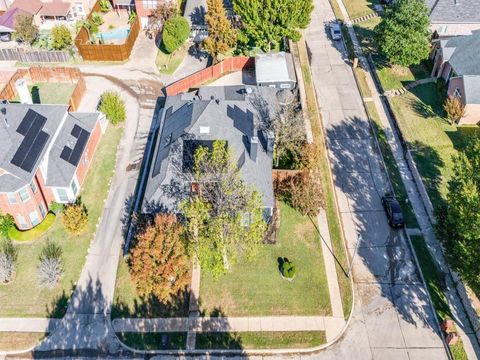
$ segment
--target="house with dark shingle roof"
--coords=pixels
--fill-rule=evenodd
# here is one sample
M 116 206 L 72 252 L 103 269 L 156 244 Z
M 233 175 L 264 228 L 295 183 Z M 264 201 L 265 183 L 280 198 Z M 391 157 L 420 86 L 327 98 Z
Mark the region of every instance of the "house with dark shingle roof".
M 474 31 L 480 29 L 480 0 L 426 0 L 426 4 L 430 10 L 430 20 L 432 33 L 436 34 L 440 38 L 471 34 Z
M 458 96 L 465 106 L 465 115 L 460 121 L 461 124 L 476 124 L 480 122 L 480 58 L 479 54 L 480 44 L 480 30 L 476 30 L 470 35 L 454 37 L 446 40 L 439 41 L 433 55 L 434 63 L 432 71 L 432 77 L 442 78 L 448 83 L 448 96 Z
M 38 225 L 45 217 L 52 202 L 65 203 L 73 202 L 79 194 L 92 160 L 103 130 L 103 121 L 99 113 L 80 113 L 68 112 L 68 105 L 53 105 L 9 103 L 0 105 L 0 212 L 12 215 L 18 228 L 24 230 Z
M 267 134 L 259 129 L 259 117 L 272 116 L 277 110 L 278 105 L 277 94 L 279 90 L 275 88 L 238 85 L 240 86 L 221 86 L 201 87 L 196 91 L 167 97 L 164 108 L 159 116 L 160 126 L 146 188 L 143 206 L 144 212 L 153 213 L 162 210 L 177 212 L 179 203 L 190 196 L 192 189 L 191 164 L 196 149 L 200 146 L 211 147 L 216 140 L 225 141 L 236 162 L 243 180 L 257 190 L 261 196 L 264 208 L 264 215 L 267 220 L 271 217 L 274 205 L 272 174 L 273 134 Z

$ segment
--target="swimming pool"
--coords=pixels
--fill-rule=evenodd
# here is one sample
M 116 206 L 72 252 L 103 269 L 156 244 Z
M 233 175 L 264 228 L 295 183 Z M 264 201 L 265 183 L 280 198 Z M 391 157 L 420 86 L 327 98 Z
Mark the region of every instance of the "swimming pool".
M 127 38 L 130 31 L 130 27 L 125 27 L 121 28 L 115 29 L 111 31 L 98 33 L 96 36 L 99 39 L 103 40 L 104 42 L 107 41 L 112 40 L 123 39 Z

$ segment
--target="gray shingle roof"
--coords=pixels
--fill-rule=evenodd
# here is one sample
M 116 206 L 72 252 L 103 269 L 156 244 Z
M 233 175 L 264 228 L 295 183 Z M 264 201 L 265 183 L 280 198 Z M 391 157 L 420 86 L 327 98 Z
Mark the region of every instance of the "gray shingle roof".
M 432 23 L 480 23 L 480 0 L 427 0 L 426 3 L 431 10 L 430 17 Z
M 255 125 L 256 117 L 260 115 L 253 101 L 260 95 L 266 100 L 268 111 L 274 112 L 276 104 L 276 89 L 258 87 L 252 87 L 252 92 L 247 95 L 245 86 L 230 86 L 228 87 L 202 87 L 193 96 L 184 94 L 168 97 L 165 104 L 153 158 L 144 200 L 144 208 L 147 212 L 151 208 L 165 208 L 172 211 L 176 211 L 179 202 L 187 197 L 190 191 L 188 179 L 182 171 L 184 144 L 186 140 L 198 140 L 202 141 L 225 140 L 232 151 L 234 158 L 239 165 L 241 175 L 246 182 L 254 186 L 262 196 L 263 202 L 266 207 L 273 207 L 274 201 L 272 179 L 272 156 L 266 150 L 266 144 L 259 142 L 256 162 L 250 158 L 247 137 L 255 133 Z
M 463 76 L 463 80 L 465 95 L 465 100 L 467 104 L 480 104 L 480 76 L 476 75 L 477 76 L 465 75 L 467 76 Z
M 5 114 L 0 111 L 0 167 L 10 174 L 0 175 L 0 192 L 13 192 L 30 183 L 37 169 L 52 141 L 56 132 L 66 115 L 68 106 L 64 105 L 44 105 L 12 104 L 3 104 L 0 108 L 5 108 Z M 11 163 L 13 157 L 25 137 L 16 131 L 18 127 L 24 118 L 29 109 L 32 109 L 47 119 L 42 129 L 42 131 L 48 134 L 48 139 L 42 148 L 32 170 L 29 172 Z
M 60 158 L 63 149 L 66 145 L 73 149 L 77 140 L 77 139 L 71 135 L 72 130 L 75 125 L 79 126 L 83 129 L 91 133 L 95 127 L 98 117 L 98 113 L 69 113 L 64 125 L 59 132 L 51 149 L 49 155 L 46 183 L 47 186 L 64 187 L 68 187 L 70 186 L 77 167 L 72 164 L 71 163 Z
M 459 36 L 448 40 L 446 44 L 446 48 L 455 48 L 448 61 L 458 76 L 465 75 L 480 75 L 480 58 L 479 54 L 480 44 L 480 31 L 474 31 L 471 35 Z

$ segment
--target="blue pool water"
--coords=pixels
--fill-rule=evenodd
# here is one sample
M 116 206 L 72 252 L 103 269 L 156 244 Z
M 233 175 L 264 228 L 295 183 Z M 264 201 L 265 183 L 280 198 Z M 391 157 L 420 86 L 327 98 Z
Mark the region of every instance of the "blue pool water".
M 102 39 L 105 41 L 113 40 L 118 39 L 123 39 L 127 38 L 130 31 L 130 27 L 123 27 L 125 28 L 120 28 L 112 30 L 113 31 L 103 32 L 97 34 L 97 38 Z

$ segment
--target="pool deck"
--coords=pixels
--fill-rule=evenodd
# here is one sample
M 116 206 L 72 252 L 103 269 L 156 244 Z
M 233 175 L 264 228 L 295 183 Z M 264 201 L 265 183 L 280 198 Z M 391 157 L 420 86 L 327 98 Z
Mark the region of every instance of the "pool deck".
M 130 28 L 129 19 L 129 13 L 125 10 L 119 10 L 117 11 L 111 11 L 107 13 L 102 13 L 102 15 L 104 22 L 99 28 L 98 34 L 103 33 L 113 32 L 121 28 L 126 28 L 126 27 Z M 124 44 L 126 37 L 119 39 L 105 39 L 105 44 Z

